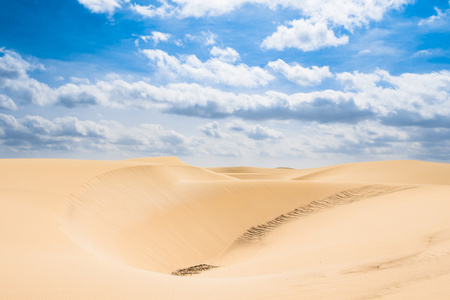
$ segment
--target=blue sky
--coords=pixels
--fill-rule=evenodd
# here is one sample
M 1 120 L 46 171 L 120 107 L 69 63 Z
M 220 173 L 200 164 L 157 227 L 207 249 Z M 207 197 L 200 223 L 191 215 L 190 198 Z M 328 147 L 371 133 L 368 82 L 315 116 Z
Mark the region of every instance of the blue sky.
M 398 0 L 363 1 L 307 0 L 162 0 L 156 1 L 140 0 L 0 0 L 0 156 L 4 158 L 29 157 L 101 159 L 123 159 L 136 157 L 176 155 L 187 162 L 201 166 L 238 165 L 310 167 L 349 162 L 394 159 L 413 159 L 450 162 L 450 1 Z

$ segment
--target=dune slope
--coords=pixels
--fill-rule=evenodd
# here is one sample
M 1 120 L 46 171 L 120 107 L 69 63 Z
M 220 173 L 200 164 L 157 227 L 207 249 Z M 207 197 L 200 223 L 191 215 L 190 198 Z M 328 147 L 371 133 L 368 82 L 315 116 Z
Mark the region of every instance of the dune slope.
M 398 299 L 448 299 L 450 293 L 450 165 L 415 161 L 394 161 L 351 164 L 305 170 L 252 168 L 246 167 L 205 169 L 191 166 L 173 157 L 163 158 L 145 158 L 121 161 L 30 160 L 0 160 L 0 299 L 288 299 L 358 299 L 375 298 Z

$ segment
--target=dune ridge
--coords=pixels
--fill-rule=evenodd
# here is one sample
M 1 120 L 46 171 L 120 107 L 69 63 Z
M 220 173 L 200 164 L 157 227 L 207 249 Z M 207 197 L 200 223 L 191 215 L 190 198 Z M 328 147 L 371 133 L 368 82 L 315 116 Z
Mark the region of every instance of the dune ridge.
M 450 164 L 413 161 L 392 161 L 359 163 L 309 169 L 237 167 L 229 168 L 201 168 L 189 165 L 174 157 L 112 161 L 43 160 L 37 159 L 0 160 L 0 271 L 0 299 L 307 299 L 362 299 L 373 298 L 398 299 L 446 299 L 450 297 Z
M 414 186 L 397 186 L 375 185 L 370 185 L 343 191 L 319 200 L 315 200 L 304 206 L 296 208 L 273 219 L 265 223 L 249 229 L 235 241 L 238 243 L 246 243 L 260 241 L 273 229 L 295 218 L 303 217 L 308 215 L 334 206 L 348 204 L 357 201 L 396 192 L 407 189 L 414 188 Z

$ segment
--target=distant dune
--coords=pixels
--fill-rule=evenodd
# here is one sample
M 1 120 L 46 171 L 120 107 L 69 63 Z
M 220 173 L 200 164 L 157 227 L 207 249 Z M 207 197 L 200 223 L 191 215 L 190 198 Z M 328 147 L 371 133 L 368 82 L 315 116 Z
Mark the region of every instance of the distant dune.
M 450 164 L 415 161 L 392 161 L 357 163 L 302 170 L 283 168 L 272 169 L 251 167 L 201 168 L 189 165 L 174 157 L 164 157 L 113 161 L 59 160 L 45 159 L 0 159 L 0 299 L 450 299 Z

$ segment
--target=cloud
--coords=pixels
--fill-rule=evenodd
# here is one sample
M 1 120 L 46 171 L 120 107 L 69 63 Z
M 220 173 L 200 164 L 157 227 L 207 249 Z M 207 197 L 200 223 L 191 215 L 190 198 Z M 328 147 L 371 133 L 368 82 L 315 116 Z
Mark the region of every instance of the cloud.
M 89 121 L 80 121 L 74 117 L 58 118 L 53 121 L 51 121 L 39 116 L 25 116 L 24 118 L 18 119 L 10 115 L 0 114 L 0 123 L 3 131 L 0 135 L 0 143 L 14 150 L 37 150 L 43 147 L 51 149 L 55 149 L 66 150 L 74 146 L 76 143 L 81 142 L 80 137 L 85 139 L 106 137 L 107 130 L 102 126 Z
M 205 46 L 210 46 L 215 44 L 216 43 L 217 35 L 213 33 L 210 31 L 203 31 L 198 35 L 185 34 L 185 39 L 198 42 Z
M 17 110 L 17 106 L 13 100 L 9 97 L 5 95 L 0 94 L 0 109 L 11 110 Z
M 167 1 L 163 0 L 159 0 L 160 6 L 148 5 L 147 6 L 143 5 L 136 4 L 134 3 L 130 5 L 131 10 L 132 10 L 136 13 L 144 17 L 151 18 L 156 17 L 167 18 L 175 15 L 179 13 L 179 9 L 174 6 L 169 4 Z
M 243 133 L 244 134 L 251 139 L 256 140 L 276 139 L 280 139 L 284 138 L 284 134 L 280 132 L 258 124 L 250 124 L 239 120 L 237 120 L 227 124 L 227 128 L 234 131 Z
M 121 8 L 123 3 L 126 2 L 130 2 L 126 0 L 79 0 L 77 1 L 88 9 L 93 13 L 107 13 L 111 16 L 116 10 Z
M 433 55 L 432 51 L 428 50 L 419 50 L 421 51 L 417 51 L 413 56 L 414 57 L 429 57 L 433 56 Z
M 215 57 L 216 57 L 220 60 L 225 62 L 234 63 L 238 60 L 240 59 L 240 57 L 239 53 L 235 50 L 229 47 L 227 47 L 224 49 L 215 46 L 211 49 L 210 54 Z
M 287 148 L 290 155 L 301 155 L 312 158 L 322 158 L 325 154 L 342 155 L 346 156 L 361 155 L 368 157 L 380 157 L 384 159 L 390 159 L 389 155 L 393 155 L 398 154 L 398 150 L 402 151 L 406 150 L 410 141 L 410 137 L 408 133 L 401 129 L 383 125 L 378 121 L 367 120 L 356 124 L 322 124 L 316 123 L 306 124 L 299 128 L 298 134 L 295 139 L 288 141 L 292 148 Z
M 419 26 L 426 26 L 435 28 L 444 26 L 448 27 L 450 23 L 450 9 L 448 9 L 444 12 L 440 9 L 436 7 L 434 7 L 435 11 L 436 11 L 436 15 L 433 15 L 428 18 L 424 19 L 421 19 L 418 23 Z
M 283 0 L 272 1 L 268 0 L 218 0 L 214 1 L 206 0 L 158 0 L 159 5 L 155 4 L 145 5 L 138 4 L 129 0 L 78 0 L 93 12 L 102 12 L 111 14 L 117 9 L 121 8 L 125 2 L 130 3 L 127 8 L 144 17 L 151 18 L 157 17 L 162 18 L 176 17 L 181 18 L 190 18 L 213 17 L 229 13 L 247 4 L 263 6 L 273 10 L 279 9 L 292 9 L 298 12 L 298 18 L 278 27 L 276 32 L 266 38 L 261 45 L 261 48 L 281 50 L 288 48 L 295 48 L 305 51 L 314 51 L 326 47 L 336 47 L 348 43 L 348 35 L 336 36 L 335 31 L 343 29 L 351 33 L 356 28 L 368 25 L 371 21 L 380 21 L 387 11 L 398 9 L 402 6 L 413 2 L 413 0 L 387 0 L 369 1 L 347 0 L 340 1 L 324 0 L 311 1 L 305 0 L 301 1 Z M 214 39 L 209 39 L 208 46 L 215 43 Z
M 333 124 L 323 124 L 315 122 L 300 122 L 294 135 L 288 136 L 278 131 L 259 124 L 253 124 L 239 120 L 233 120 L 224 126 L 234 134 L 223 133 L 217 120 L 199 127 L 208 133 L 206 139 L 184 135 L 174 130 L 169 130 L 158 124 L 143 124 L 127 127 L 116 121 L 106 120 L 95 121 L 83 120 L 70 116 L 61 117 L 51 120 L 37 115 L 20 118 L 0 113 L 0 147 L 2 152 L 19 153 L 23 156 L 35 153 L 57 156 L 57 151 L 66 155 L 89 153 L 101 153 L 118 157 L 137 156 L 182 155 L 199 155 L 263 157 L 288 158 L 325 159 L 331 155 L 340 159 L 347 159 L 358 157 L 364 157 L 372 159 L 394 159 L 400 155 L 404 158 L 420 158 L 448 160 L 450 137 L 450 128 L 395 127 L 384 124 L 378 120 L 367 120 L 354 124 L 337 123 Z M 247 136 L 248 139 L 237 138 L 241 134 Z M 216 136 L 218 132 L 227 136 Z
M 154 31 L 150 34 L 152 35 L 140 36 L 140 40 L 141 39 L 146 42 L 150 40 L 152 40 L 154 44 L 155 48 L 159 43 L 160 42 L 167 42 L 172 36 L 172 35 L 168 33 L 165 33 Z
M 137 13 L 146 17 L 161 17 L 166 18 L 175 16 L 181 18 L 194 17 L 198 18 L 207 16 L 211 17 L 226 14 L 241 7 L 246 4 L 259 5 L 265 6 L 273 10 L 278 8 L 297 10 L 300 17 L 277 27 L 277 31 L 265 38 L 260 47 L 266 49 L 283 50 L 287 48 L 294 48 L 304 51 L 313 51 L 327 47 L 335 47 L 347 44 L 350 38 L 346 35 L 334 33 L 343 29 L 351 33 L 357 28 L 363 27 L 374 21 L 380 21 L 388 11 L 398 9 L 405 5 L 413 2 L 413 0 L 395 0 L 361 1 L 354 0 L 334 1 L 330 0 L 304 1 L 280 0 L 276 1 L 266 0 L 236 0 L 232 1 L 220 0 L 216 1 L 202 0 L 176 0 L 170 1 L 160 0 L 160 6 L 151 5 L 143 6 L 132 3 L 131 8 Z
M 160 6 L 151 5 L 147 6 L 143 6 L 132 4 L 133 8 L 138 8 L 136 12 L 148 17 L 165 17 L 175 15 L 182 18 L 193 17 L 216 16 L 226 14 L 241 7 L 246 4 L 262 5 L 274 10 L 280 8 L 294 9 L 310 18 L 317 20 L 322 19 L 330 21 L 335 24 L 344 25 L 348 28 L 365 24 L 372 20 L 380 21 L 386 11 L 398 8 L 405 4 L 413 2 L 410 0 L 390 0 L 368 1 L 345 0 L 339 2 L 328 0 L 306 1 L 279 0 L 275 1 L 269 0 L 218 0 L 214 1 L 206 0 L 174 0 L 169 2 L 165 0 L 159 0 Z M 137 11 L 145 7 L 145 10 Z
M 93 83 L 69 83 L 52 88 L 35 79 L 29 77 L 28 73 L 31 68 L 25 60 L 11 52 L 6 52 L 0 59 L 2 106 L 11 108 L 32 102 L 40 106 L 50 105 L 61 105 L 69 108 L 92 105 L 122 109 L 141 109 L 158 110 L 165 113 L 206 118 L 221 118 L 232 117 L 244 120 L 288 120 L 313 121 L 324 123 L 346 123 L 353 124 L 367 120 L 376 120 L 397 126 L 440 127 L 446 128 L 450 125 L 446 120 L 450 119 L 450 71 L 446 70 L 422 74 L 406 73 L 395 76 L 381 69 L 371 73 L 349 72 L 338 73 L 333 76 L 341 88 L 335 90 L 331 89 L 289 94 L 271 90 L 262 93 L 230 92 L 196 83 L 180 82 L 157 86 L 146 81 L 127 81 L 117 76 L 108 76 Z M 148 50 L 147 54 L 153 55 L 155 62 L 175 75 L 216 83 L 241 86 L 252 86 L 265 84 L 267 80 L 265 70 L 259 68 L 229 64 L 215 57 L 203 63 L 194 56 L 189 56 L 179 59 L 159 50 Z
M 358 1 L 352 0 L 340 1 L 320 0 L 318 1 L 280 1 L 282 6 L 295 8 L 301 11 L 305 18 L 300 18 L 289 22 L 285 25 L 278 26 L 277 31 L 265 39 L 261 45 L 262 48 L 269 49 L 283 50 L 287 48 L 296 48 L 303 51 L 313 51 L 327 47 L 335 47 L 347 44 L 350 38 L 346 35 L 336 36 L 335 29 L 344 29 L 351 33 L 356 28 L 368 25 L 372 21 L 380 21 L 386 12 L 393 9 L 397 9 L 404 5 L 413 1 L 407 0 L 402 0 Z
M 10 50 L 6 50 L 5 48 L 0 48 L 0 84 L 4 84 L 6 80 L 14 80 L 19 78 L 23 78 L 27 76 L 27 72 L 33 70 L 35 67 L 29 62 L 23 59 L 19 54 L 15 52 Z
M 450 96 L 450 72 L 446 70 L 439 72 L 434 72 L 426 74 L 421 74 L 405 73 L 398 76 L 392 76 L 387 71 L 377 70 L 376 72 L 368 74 L 364 74 L 356 72 L 352 74 L 348 73 L 342 73 L 335 75 L 348 90 L 354 90 L 353 97 L 358 106 L 363 107 L 371 107 L 371 110 L 377 114 L 379 118 L 386 119 L 392 119 L 402 120 L 405 125 L 414 123 L 419 125 L 418 120 L 424 121 L 429 120 L 439 119 L 439 116 L 450 116 L 450 104 L 448 100 Z M 399 118 L 398 116 L 405 113 L 410 119 L 408 122 L 405 117 Z
M 253 1 L 244 0 L 230 1 L 211 1 L 199 0 L 195 1 L 179 0 L 175 0 L 170 3 L 165 0 L 159 0 L 160 6 L 150 5 L 145 6 L 136 4 L 132 4 L 131 7 L 135 12 L 145 17 L 160 17 L 165 18 L 173 16 L 183 17 L 181 18 L 190 17 L 217 16 L 231 11 L 235 9 L 246 2 L 255 2 Z
M 199 130 L 209 137 L 220 138 L 218 139 L 230 137 L 229 136 L 229 135 L 222 130 L 221 129 L 219 123 L 216 121 L 214 121 L 203 125 L 199 127 Z
M 262 48 L 269 49 L 283 50 L 286 48 L 296 48 L 303 51 L 314 51 L 326 47 L 343 45 L 348 43 L 348 36 L 336 37 L 333 31 L 328 28 L 327 27 L 326 23 L 315 23 L 310 20 L 299 19 L 287 23 L 289 27 L 282 25 L 277 28 L 277 31 L 265 39 L 261 45 Z
M 321 67 L 315 66 L 308 68 L 303 67 L 297 64 L 290 65 L 286 63 L 281 59 L 267 63 L 269 67 L 285 76 L 287 79 L 297 84 L 302 86 L 306 86 L 313 85 L 321 83 L 323 79 L 333 77 L 332 73 L 329 70 L 328 66 Z
M 424 58 L 439 57 L 443 57 L 447 55 L 448 55 L 448 51 L 443 50 L 443 49 L 438 48 L 436 49 L 428 49 L 420 50 L 415 53 L 411 56 L 414 58 Z
M 7 148 L 11 151 L 37 151 L 44 150 L 87 151 L 93 150 L 103 152 L 109 151 L 121 152 L 119 151 L 146 153 L 150 155 L 188 155 L 199 145 L 199 140 L 185 136 L 173 130 L 167 130 L 158 124 L 144 124 L 134 127 L 126 127 L 115 121 L 104 120 L 97 123 L 89 120 L 80 120 L 75 117 L 66 116 L 51 120 L 38 116 L 27 116 L 18 119 L 10 115 L 0 114 L 0 145 Z
M 359 56 L 371 54 L 373 52 L 369 49 L 365 49 L 360 51 L 356 54 Z
M 175 83 L 164 86 L 155 86 L 143 81 L 133 82 L 128 82 L 121 79 L 116 79 L 111 81 L 99 81 L 94 85 L 79 85 L 67 84 L 58 88 L 55 92 L 58 96 L 59 104 L 69 107 L 88 105 L 99 105 L 121 109 L 137 108 L 142 109 L 158 109 L 166 113 L 207 118 L 214 118 L 237 117 L 244 119 L 255 120 L 279 119 L 312 120 L 323 122 L 354 122 L 368 118 L 374 118 L 376 114 L 368 107 L 359 107 L 353 99 L 354 94 L 330 90 L 306 93 L 300 93 L 289 95 L 273 91 L 262 94 L 238 94 L 200 85 L 195 83 Z
M 182 56 L 181 59 L 172 56 L 161 50 L 148 49 L 140 51 L 146 56 L 155 63 L 159 70 L 172 75 L 176 75 L 197 80 L 204 80 L 209 82 L 225 84 L 231 86 L 238 86 L 251 87 L 267 85 L 274 77 L 267 71 L 259 67 L 250 67 L 244 64 L 233 65 L 225 61 L 221 58 L 212 58 L 204 62 L 200 61 L 195 55 Z
M 90 84 L 90 80 L 86 78 L 70 77 L 70 81 L 76 84 Z
M 22 103 L 33 103 L 43 105 L 51 102 L 53 98 L 52 89 L 47 85 L 29 77 L 28 72 L 37 69 L 45 69 L 42 65 L 30 62 L 25 60 L 17 53 L 13 51 L 0 48 L 0 87 L 3 91 L 4 96 L 9 98 L 17 104 Z M 6 98 L 4 98 L 4 101 L 9 102 Z

